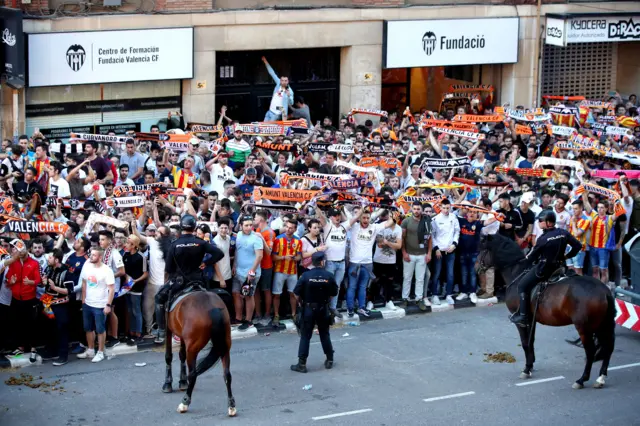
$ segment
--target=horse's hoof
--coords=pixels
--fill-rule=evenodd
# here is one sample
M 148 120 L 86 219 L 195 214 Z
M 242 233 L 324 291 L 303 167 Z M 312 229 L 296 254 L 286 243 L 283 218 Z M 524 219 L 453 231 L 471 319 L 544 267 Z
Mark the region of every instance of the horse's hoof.
M 598 377 L 595 382 L 593 386 L 593 388 L 600 389 L 604 387 L 605 385 L 605 376 L 601 375 L 603 376 Z
M 180 381 L 179 384 L 179 390 L 182 391 L 186 391 L 188 387 L 188 382 L 186 381 Z
M 584 385 L 577 382 L 575 382 L 572 386 L 572 388 L 577 390 L 578 389 L 583 389 L 584 387 Z
M 173 392 L 172 385 L 170 384 L 164 384 L 162 388 L 162 392 L 165 393 L 171 393 Z
M 180 403 L 177 409 L 178 413 L 186 413 L 188 410 L 188 405 L 186 405 L 182 403 Z
M 530 379 L 532 377 L 532 373 L 531 372 L 527 372 L 529 373 L 523 371 L 520 375 L 520 379 Z
M 235 407 L 229 407 L 228 412 L 228 416 L 231 417 L 235 417 L 237 415 L 237 411 Z

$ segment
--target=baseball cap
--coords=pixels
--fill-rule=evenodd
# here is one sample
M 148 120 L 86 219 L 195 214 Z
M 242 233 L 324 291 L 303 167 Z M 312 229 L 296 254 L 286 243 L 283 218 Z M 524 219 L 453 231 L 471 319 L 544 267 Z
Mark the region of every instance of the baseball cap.
M 222 157 L 227 158 L 229 157 L 229 154 L 225 151 L 223 151 L 218 154 L 222 159 Z
M 255 168 L 251 167 L 247 169 L 245 173 L 247 175 L 257 175 L 257 172 Z
M 146 229 L 147 231 L 152 230 L 157 230 L 157 228 L 155 224 L 149 224 Z
M 531 191 L 532 192 L 527 192 L 523 194 L 521 198 L 521 202 L 530 203 L 535 199 L 535 192 Z
M 339 215 L 341 215 L 341 211 L 335 208 L 331 208 L 329 211 L 329 212 L 328 216 L 331 217 Z
M 200 144 L 200 140 L 198 138 L 194 137 L 189 140 L 190 144 L 194 145 L 198 145 Z

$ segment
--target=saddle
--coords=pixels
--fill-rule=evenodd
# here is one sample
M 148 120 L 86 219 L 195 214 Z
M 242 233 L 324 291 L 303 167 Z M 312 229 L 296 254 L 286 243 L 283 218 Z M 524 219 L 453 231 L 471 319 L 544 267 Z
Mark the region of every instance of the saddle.
M 184 288 L 175 294 L 170 294 L 169 301 L 166 305 L 169 312 L 173 311 L 179 302 L 187 296 L 195 292 L 203 291 L 207 291 L 202 282 L 198 281 L 195 281 L 190 283 Z
M 561 266 L 555 270 L 547 280 L 541 282 L 535 286 L 531 292 L 531 300 L 535 300 L 542 295 L 544 291 L 547 286 L 557 284 L 569 278 L 577 275 L 575 271 L 565 266 Z

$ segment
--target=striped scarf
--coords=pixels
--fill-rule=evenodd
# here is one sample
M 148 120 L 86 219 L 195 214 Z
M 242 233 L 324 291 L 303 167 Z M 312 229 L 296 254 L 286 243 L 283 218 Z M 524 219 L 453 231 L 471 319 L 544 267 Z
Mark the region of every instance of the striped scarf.
M 621 198 L 620 194 L 615 191 L 590 183 L 584 182 L 574 190 L 576 195 L 580 195 L 586 192 L 597 194 L 606 198 L 615 205 L 614 207 L 615 215 L 618 216 L 626 212 L 621 203 Z
M 545 179 L 551 178 L 554 172 L 553 170 L 541 169 L 517 168 L 496 167 L 495 169 L 498 173 L 505 174 L 511 171 L 515 171 L 517 175 L 527 177 L 541 177 Z

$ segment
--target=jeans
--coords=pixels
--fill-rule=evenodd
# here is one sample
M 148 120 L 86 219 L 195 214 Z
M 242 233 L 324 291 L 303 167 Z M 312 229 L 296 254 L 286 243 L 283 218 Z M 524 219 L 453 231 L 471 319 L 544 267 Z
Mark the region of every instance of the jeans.
M 128 311 L 130 318 L 130 333 L 142 333 L 142 295 L 136 295 L 129 293 L 126 295 L 126 299 Z
M 475 270 L 475 265 L 478 255 L 477 253 L 465 253 L 460 255 L 460 262 L 462 270 L 462 287 L 461 292 L 466 293 L 475 293 L 477 288 L 477 276 Z
M 345 275 L 345 261 L 337 262 L 328 260 L 326 263 L 325 269 L 329 272 L 333 274 L 339 290 Z M 330 297 L 330 309 L 337 309 L 338 295 Z
M 409 254 L 410 262 L 403 261 L 403 274 L 402 295 L 402 299 L 405 300 L 409 299 L 412 280 L 415 272 L 415 294 L 416 300 L 423 299 L 426 270 L 428 270 L 425 255 L 413 255 Z
M 68 356 L 69 332 L 68 327 L 70 320 L 69 303 L 63 303 L 55 305 L 50 305 L 54 314 L 57 329 L 58 341 L 58 347 L 57 354 L 60 360 L 66 360 Z
M 268 110 L 265 116 L 264 121 L 266 122 L 273 121 L 277 121 L 281 120 L 282 114 L 280 113 L 277 114 L 272 112 L 271 110 Z
M 450 296 L 453 292 L 454 276 L 455 252 L 449 253 L 440 252 L 443 254 L 439 260 L 434 254 L 435 263 L 434 274 L 432 277 L 430 289 L 431 289 L 432 295 L 437 296 L 440 284 L 439 280 L 441 273 L 443 263 L 446 263 L 446 274 L 447 278 L 446 291 L 446 296 Z
M 146 327 L 149 331 L 151 329 L 153 322 L 155 310 L 155 296 L 159 290 L 160 290 L 161 286 L 148 283 L 145 287 L 143 294 L 143 316 Z
M 366 290 L 371 277 L 367 268 L 370 265 L 351 263 L 349 267 L 348 274 L 349 285 L 347 291 L 347 306 L 348 310 L 354 310 L 356 291 L 357 295 L 359 308 L 364 309 L 366 305 Z M 358 274 L 355 276 L 353 275 L 359 270 Z

